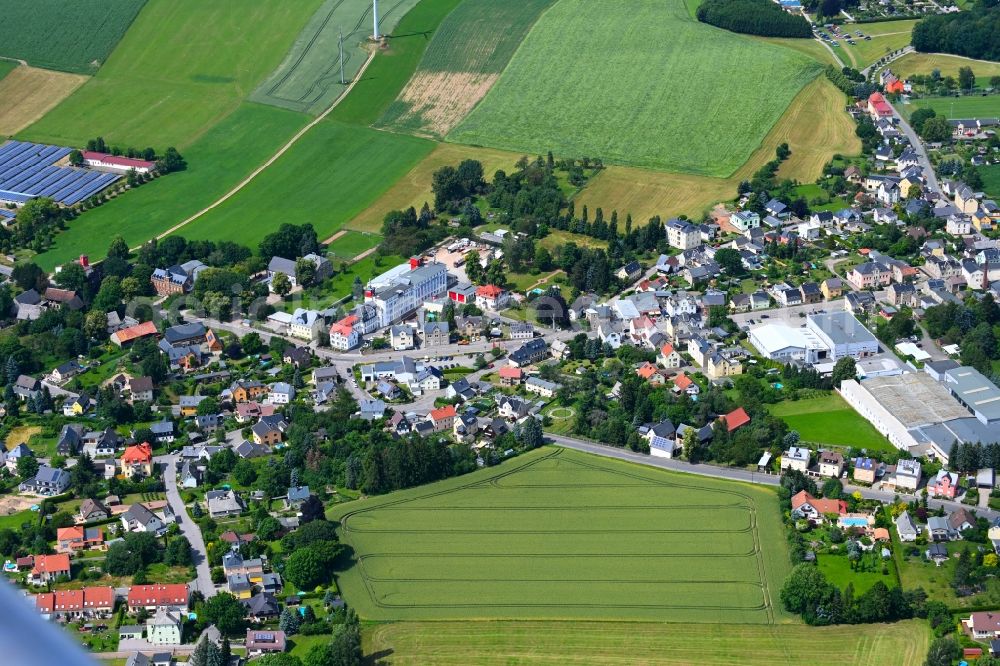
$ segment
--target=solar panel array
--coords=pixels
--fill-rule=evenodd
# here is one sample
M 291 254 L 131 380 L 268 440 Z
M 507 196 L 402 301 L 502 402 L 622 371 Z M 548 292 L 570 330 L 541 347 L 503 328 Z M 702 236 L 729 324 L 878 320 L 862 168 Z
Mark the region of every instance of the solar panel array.
M 17 141 L 10 141 L 0 147 L 0 199 L 20 203 L 36 197 L 49 197 L 61 204 L 69 206 L 78 203 L 99 192 L 120 178 L 120 175 L 70 167 L 54 166 L 54 163 L 66 157 L 72 149 L 63 147 Z

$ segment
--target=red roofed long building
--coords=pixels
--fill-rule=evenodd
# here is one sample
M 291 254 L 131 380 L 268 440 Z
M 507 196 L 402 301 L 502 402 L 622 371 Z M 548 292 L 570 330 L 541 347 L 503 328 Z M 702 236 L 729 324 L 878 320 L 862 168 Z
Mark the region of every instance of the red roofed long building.
M 111 341 L 119 347 L 123 347 L 132 343 L 139 339 L 149 336 L 154 336 L 158 334 L 157 328 L 153 322 L 143 322 L 143 323 L 117 331 L 111 335 Z
M 873 92 L 868 99 L 868 112 L 875 118 L 890 118 L 894 115 L 891 107 L 880 92 Z
M 150 585 L 134 585 L 129 590 L 127 600 L 128 607 L 131 612 L 135 612 L 144 608 L 153 611 L 160 607 L 169 608 L 174 608 L 186 611 L 188 607 L 189 591 L 186 584 L 154 584 Z
M 155 168 L 156 164 L 155 162 L 145 160 L 112 155 L 104 153 L 92 151 L 83 151 L 82 156 L 85 164 L 92 167 L 103 168 L 123 173 L 133 169 L 138 173 L 147 173 Z
M 108 617 L 112 614 L 115 604 L 115 596 L 113 588 L 109 586 L 88 587 L 78 590 L 66 590 L 39 594 L 35 596 L 36 610 L 47 619 L 61 618 Z

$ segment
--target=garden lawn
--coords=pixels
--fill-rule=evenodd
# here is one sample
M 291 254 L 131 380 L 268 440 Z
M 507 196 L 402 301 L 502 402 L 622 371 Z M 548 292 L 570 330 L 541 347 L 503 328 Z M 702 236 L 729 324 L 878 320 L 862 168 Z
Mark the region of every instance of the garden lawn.
M 979 171 L 983 181 L 983 189 L 986 194 L 994 198 L 1000 198 L 1000 165 L 989 165 L 991 166 L 980 167 Z
M 434 35 L 413 77 L 379 121 L 381 125 L 434 137 L 442 137 L 464 118 L 495 83 L 533 24 L 555 0 L 522 0 L 518 2 L 498 3 L 493 0 L 466 0 L 448 15 Z
M 337 257 L 349 260 L 366 251 L 377 246 L 381 240 L 380 236 L 373 234 L 366 234 L 359 232 L 349 230 L 334 240 L 327 248 L 328 252 L 335 254 Z
M 654 666 L 687 666 L 694 664 L 769 666 L 776 664 L 808 664 L 812 666 L 868 666 L 876 663 L 897 666 L 920 666 L 924 660 L 932 637 L 926 620 L 912 620 L 892 624 L 811 627 L 799 625 L 675 624 L 644 623 L 528 622 L 407 622 L 377 625 L 365 631 L 365 653 L 382 655 L 395 666 L 464 666 L 471 664 L 486 666 L 588 664 L 598 666 L 616 666 L 626 663 Z
M 789 619 L 776 605 L 777 589 L 790 568 L 776 498 L 769 489 L 680 475 L 564 449 L 545 448 L 526 454 L 500 466 L 429 485 L 337 507 L 333 515 L 341 524 L 341 540 L 353 549 L 355 561 L 337 580 L 347 602 L 366 620 L 429 619 L 617 619 L 768 624 Z
M 822 445 L 845 446 L 873 449 L 893 449 L 892 445 L 838 395 L 831 392 L 829 396 L 795 401 L 789 400 L 767 406 L 772 415 L 782 418 L 791 429 L 798 431 L 803 441 Z
M 93 73 L 101 66 L 142 8 L 146 0 L 42 0 L 0 0 L 0 12 L 5 27 L 3 40 L 0 44 L 0 56 L 24 60 L 34 66 L 79 73 Z
M 178 233 L 190 239 L 229 240 L 253 246 L 281 223 L 313 224 L 320 238 L 327 238 L 367 207 L 433 149 L 433 142 L 415 137 L 393 134 L 325 120 L 314 127 L 286 153 L 230 199 L 183 228 Z
M 150 0 L 114 52 L 94 78 L 22 134 L 24 139 L 81 147 L 90 139 L 102 135 L 111 145 L 143 147 L 152 146 L 161 151 L 168 146 L 176 146 L 182 153 L 207 131 L 236 110 L 249 90 L 278 65 L 320 1 L 247 0 Z M 240 138 L 252 152 L 258 133 L 248 132 Z M 54 1 L 60 8 L 67 3 Z
M 325 0 L 305 26 L 280 65 L 250 96 L 251 100 L 296 111 L 318 115 L 345 92 L 368 57 L 372 30 L 371 14 L 372 4 L 369 0 Z M 390 34 L 398 21 L 419 0 L 395 0 L 381 6 L 379 14 L 380 30 Z M 341 84 L 340 73 L 339 40 L 342 33 L 343 39 L 345 85 Z
M 819 568 L 825 575 L 829 582 L 842 590 L 846 588 L 848 584 L 853 584 L 855 595 L 862 594 L 873 586 L 876 582 L 880 581 L 890 588 L 898 586 L 894 573 L 895 565 L 892 560 L 885 560 L 886 574 L 881 574 L 881 567 L 877 567 L 875 571 L 855 571 L 851 569 L 850 562 L 846 555 L 826 554 L 819 554 L 817 558 Z M 881 546 L 876 545 L 876 551 L 880 550 Z M 872 554 L 864 554 L 870 558 Z
M 447 135 L 449 141 L 543 154 L 548 149 L 561 156 L 600 156 L 604 162 L 727 177 L 748 160 L 803 86 L 815 77 L 821 65 L 803 54 L 698 23 L 690 17 L 681 0 L 624 0 L 618 3 L 560 0 L 538 20 L 495 85 L 466 119 Z
M 86 253 L 96 259 L 104 256 L 114 235 L 122 235 L 132 247 L 165 232 L 177 223 L 218 199 L 253 167 L 265 161 L 298 129 L 307 122 L 306 116 L 286 110 L 254 104 L 245 104 L 185 151 L 188 167 L 185 171 L 173 173 L 157 179 L 82 215 L 57 236 L 54 247 L 38 256 L 36 262 L 47 270 Z M 259 235 L 277 226 L 277 221 L 256 216 L 243 221 L 249 227 L 260 226 Z M 254 136 L 254 141 L 247 141 L 247 136 Z
M 908 117 L 918 109 L 931 108 L 939 115 L 954 119 L 996 117 L 1000 116 L 1000 94 L 986 95 L 973 95 L 958 97 L 931 97 L 912 99 L 909 104 L 899 105 L 904 114 Z

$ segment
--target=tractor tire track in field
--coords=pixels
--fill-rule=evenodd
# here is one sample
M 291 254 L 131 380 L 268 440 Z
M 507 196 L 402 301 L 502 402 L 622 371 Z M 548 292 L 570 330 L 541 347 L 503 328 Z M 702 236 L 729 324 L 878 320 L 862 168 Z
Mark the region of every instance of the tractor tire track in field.
M 731 489 L 707 488 L 695 484 L 651 478 L 640 472 L 609 468 L 559 455 L 563 450 L 556 450 L 483 480 L 474 481 L 447 489 L 386 502 L 379 505 L 350 511 L 340 518 L 341 533 L 377 533 L 407 535 L 469 534 L 474 535 L 489 534 L 500 537 L 523 534 L 544 535 L 574 534 L 609 535 L 626 534 L 726 534 L 751 533 L 751 548 L 740 553 L 644 553 L 640 552 L 622 553 L 547 553 L 378 552 L 355 556 L 354 566 L 358 567 L 361 582 L 375 607 L 386 609 L 475 609 L 479 608 L 596 610 L 645 609 L 739 612 L 763 611 L 765 624 L 775 624 L 775 617 L 758 529 L 755 499 L 750 494 Z M 432 571 L 427 577 L 386 577 L 375 575 L 370 569 L 374 558 L 406 558 L 437 560 L 450 558 L 507 559 L 556 558 L 569 560 L 661 558 L 666 562 L 680 558 L 737 559 L 754 558 L 756 566 L 748 570 L 754 572 L 756 580 L 735 580 L 722 574 L 718 579 L 699 581 L 680 578 L 596 578 L 578 577 L 554 580 L 550 577 L 522 577 L 484 578 L 437 576 Z M 610 510 L 631 509 L 664 511 L 690 509 L 706 512 L 734 508 L 748 512 L 749 524 L 746 528 L 726 529 L 539 529 L 387 529 L 356 527 L 351 519 L 376 510 L 449 511 L 544 511 L 601 509 Z M 759 603 L 754 599 L 729 603 L 679 603 L 605 600 L 601 602 L 522 601 L 508 602 L 489 600 L 433 603 L 429 601 L 395 603 L 388 598 L 408 596 L 397 588 L 382 595 L 376 589 L 376 584 L 459 584 L 492 583 L 497 585 L 554 583 L 571 585 L 608 583 L 616 585 L 730 585 L 759 592 Z M 597 487 L 631 489 L 644 485 L 723 494 L 735 499 L 735 504 L 591 505 L 494 507 L 490 506 L 405 506 L 414 503 L 469 490 L 514 490 L 520 488 L 570 488 Z M 617 484 L 538 484 L 503 486 L 499 481 L 552 461 L 641 482 Z
M 292 137 L 271 157 L 249 175 L 216 201 L 201 210 L 156 236 L 156 240 L 162 239 L 174 233 L 229 200 L 250 183 L 261 173 L 277 161 L 281 157 L 310 130 L 321 122 L 348 96 L 376 55 L 378 50 L 372 50 L 368 57 L 359 70 L 357 75 L 340 97 L 322 113 L 300 130 Z M 132 249 L 139 250 L 140 246 Z

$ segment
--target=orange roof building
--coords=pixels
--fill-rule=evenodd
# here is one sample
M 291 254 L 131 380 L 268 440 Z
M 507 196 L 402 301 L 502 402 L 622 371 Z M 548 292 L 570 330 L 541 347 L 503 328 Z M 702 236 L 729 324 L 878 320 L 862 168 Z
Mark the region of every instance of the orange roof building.
M 847 504 L 845 500 L 823 499 L 816 498 L 806 491 L 802 490 L 790 499 L 793 512 L 798 511 L 807 505 L 820 514 L 832 514 L 843 515 L 847 513 Z
M 673 379 L 674 384 L 678 389 L 685 390 L 689 388 L 694 384 L 693 380 L 684 373 L 681 373 Z
M 457 414 L 455 407 L 452 405 L 446 405 L 446 406 L 432 410 L 429 414 L 430 419 L 435 422 L 447 419 L 454 419 Z
M 34 557 L 34 564 L 29 577 L 36 584 L 50 581 L 61 575 L 70 576 L 71 572 L 70 559 L 68 554 L 58 554 L 54 555 L 38 555 Z
M 100 587 L 88 587 L 78 590 L 66 590 L 39 594 L 35 596 L 36 610 L 41 614 L 58 617 L 62 616 L 101 615 L 108 615 L 114 610 L 115 596 L 113 588 L 109 586 Z
M 144 608 L 151 610 L 161 607 L 179 608 L 183 610 L 187 610 L 189 595 L 187 584 L 181 584 L 167 584 L 133 585 L 129 590 L 127 598 L 127 604 L 130 610 L 134 611 Z
M 121 347 L 130 344 L 143 337 L 154 336 L 158 334 L 157 328 L 153 322 L 149 321 L 117 331 L 111 335 L 111 341 L 115 344 Z
M 750 417 L 742 407 L 740 407 L 721 417 L 726 426 L 729 433 L 750 422 Z
M 122 456 L 122 462 L 126 464 L 137 464 L 148 463 L 152 461 L 152 450 L 149 443 L 145 442 L 140 444 L 127 447 Z
M 148 476 L 152 476 L 152 449 L 149 443 L 144 442 L 141 444 L 127 447 L 122 455 L 121 462 L 122 473 L 127 477 Z

